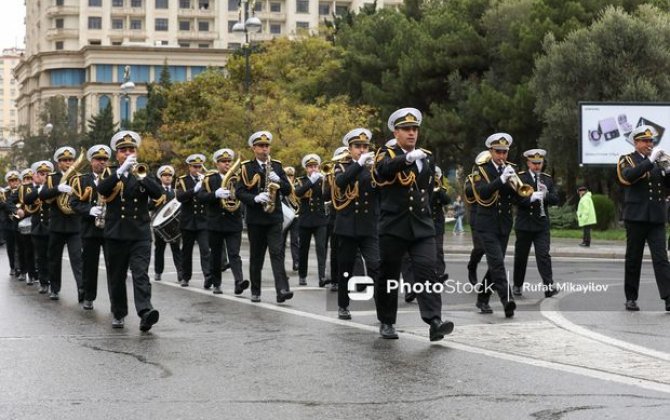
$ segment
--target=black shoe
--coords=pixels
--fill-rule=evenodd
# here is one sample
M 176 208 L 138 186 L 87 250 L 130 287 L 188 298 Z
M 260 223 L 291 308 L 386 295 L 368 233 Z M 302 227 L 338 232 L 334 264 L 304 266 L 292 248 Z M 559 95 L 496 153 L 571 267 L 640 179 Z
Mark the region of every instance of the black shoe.
M 477 273 L 476 269 L 468 269 L 468 279 L 470 283 L 470 284 L 475 285 L 478 283 L 477 274 Z
M 180 286 L 183 287 L 188 287 L 189 285 L 189 281 L 187 280 L 183 280 L 180 282 Z
M 668 298 L 665 298 L 665 309 L 666 311 L 670 311 L 670 297 L 666 297 Z
M 590 247 L 590 244 L 584 243 L 580 243 L 579 246 L 584 247 Z
M 444 322 L 437 318 L 431 321 L 429 332 L 430 341 L 438 341 L 443 339 L 445 335 L 449 335 L 453 331 L 454 327 L 454 323 L 450 321 L 446 321 Z
M 59 300 L 59 294 L 56 292 L 54 292 L 52 291 L 49 296 L 49 299 L 52 300 Z
M 382 323 L 380 326 L 380 330 L 379 331 L 382 338 L 387 339 L 398 339 L 398 335 L 395 329 L 392 324 L 386 324 Z
M 213 290 L 213 294 L 223 294 L 222 290 L 220 286 L 214 286 Z
M 280 303 L 284 302 L 284 301 L 292 299 L 293 295 L 293 292 L 283 289 L 278 292 L 277 297 L 277 302 Z
M 9 272 L 10 277 L 14 277 L 16 276 L 16 272 L 15 269 L 10 269 L 10 274 Z
M 625 306 L 626 310 L 631 311 L 639 311 L 640 309 L 635 300 L 627 300 Z M 666 310 L 668 306 L 668 305 L 666 300 Z
M 327 283 L 328 285 L 328 280 L 325 278 L 320 278 L 318 283 L 319 287 L 324 287 Z
M 212 281 L 210 280 L 205 280 L 203 286 L 205 290 L 209 290 L 213 285 Z
M 351 315 L 349 310 L 347 308 L 343 308 L 342 307 L 338 308 L 338 318 L 344 320 L 349 320 L 351 319 Z
M 544 292 L 545 298 L 549 298 L 558 294 L 559 294 L 559 290 L 556 289 L 553 284 L 551 284 L 547 286 L 547 290 Z
M 156 273 L 155 276 L 155 281 L 161 281 L 162 274 L 160 273 Z
M 231 267 L 230 263 L 225 263 L 227 264 L 222 265 L 221 270 L 223 272 L 227 271 Z
M 78 303 L 82 303 L 84 300 L 84 290 L 82 289 L 78 289 Z
M 26 280 L 26 274 L 24 273 L 20 273 L 17 279 L 18 280 L 22 282 L 25 282 Z
M 48 291 L 48 286 L 40 285 L 38 291 L 39 294 L 46 294 Z
M 414 301 L 416 298 L 416 293 L 412 292 L 408 292 L 410 293 L 406 293 L 404 299 L 406 303 L 410 303 Z
M 262 301 L 261 300 L 260 295 L 251 294 L 251 302 L 257 303 Z
M 117 329 L 125 328 L 124 327 L 124 318 L 122 317 L 120 318 L 113 318 L 112 323 L 112 328 Z
M 90 300 L 84 300 L 82 306 L 83 309 L 86 310 L 92 310 L 93 308 L 93 302 Z
M 522 291 L 520 286 L 513 286 L 512 289 L 512 294 L 515 296 L 522 296 Z
M 504 306 L 505 317 L 507 318 L 511 318 L 514 316 L 514 312 L 516 308 L 516 303 L 512 300 L 508 300 L 510 301 L 505 302 L 503 306 Z
M 30 285 L 29 286 L 34 284 L 34 282 L 31 276 L 28 276 L 26 279 L 26 285 Z
M 485 314 L 489 314 L 493 313 L 493 311 L 490 306 L 487 302 L 483 302 L 477 301 L 476 303 L 476 307 L 480 309 L 480 313 Z
M 331 282 L 330 290 L 331 292 L 335 292 L 338 291 L 339 287 L 337 283 L 333 283 Z
M 144 313 L 141 317 L 140 326 L 140 331 L 146 332 L 150 330 L 154 324 L 158 323 L 159 317 L 159 312 L 154 309 L 150 309 Z
M 299 269 L 298 263 L 293 263 L 292 270 L 293 272 L 297 272 Z
M 302 277 L 300 277 L 299 280 L 299 285 L 302 286 L 306 286 L 307 284 L 306 278 Z
M 444 283 L 446 281 L 449 279 L 449 275 L 448 273 L 444 273 L 438 277 L 439 281 Z
M 239 295 L 243 293 L 243 291 L 247 289 L 249 286 L 249 281 L 247 280 L 243 280 L 243 281 L 235 285 L 235 289 L 234 291 L 235 295 Z

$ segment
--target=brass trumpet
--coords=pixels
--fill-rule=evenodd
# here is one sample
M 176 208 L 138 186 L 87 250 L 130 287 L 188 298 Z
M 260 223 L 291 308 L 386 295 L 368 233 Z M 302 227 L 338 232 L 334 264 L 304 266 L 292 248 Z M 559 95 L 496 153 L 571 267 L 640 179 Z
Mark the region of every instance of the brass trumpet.
M 508 185 L 520 196 L 525 198 L 530 196 L 534 192 L 534 188 L 528 184 L 524 184 L 515 172 L 507 181 Z M 490 151 L 486 150 L 478 154 L 475 160 L 475 165 L 482 165 L 488 163 L 492 158 Z M 510 163 L 507 165 L 514 166 L 516 165 Z
M 344 161 L 351 158 L 349 151 L 348 150 L 340 154 L 335 155 L 332 159 L 321 164 L 321 172 L 325 175 L 331 175 L 334 171 L 335 165 Z
M 144 179 L 147 175 L 149 171 L 149 168 L 147 164 L 143 163 L 137 163 L 133 165 L 132 169 L 132 173 L 136 178 L 140 180 Z

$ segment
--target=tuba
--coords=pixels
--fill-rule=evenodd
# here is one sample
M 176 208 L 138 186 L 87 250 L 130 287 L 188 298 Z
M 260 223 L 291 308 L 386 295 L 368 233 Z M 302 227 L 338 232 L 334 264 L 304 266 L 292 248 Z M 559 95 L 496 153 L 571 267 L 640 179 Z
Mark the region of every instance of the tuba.
M 264 192 L 269 193 L 270 201 L 266 203 L 263 203 L 263 208 L 264 212 L 269 213 L 273 213 L 275 209 L 277 192 L 280 188 L 279 183 L 271 182 L 269 178 L 269 174 L 273 171 L 270 157 L 269 155 L 267 161 L 265 164 L 265 187 Z
M 242 205 L 235 195 L 235 184 L 238 178 L 237 174 L 241 166 L 241 157 L 238 158 L 231 166 L 221 181 L 221 187 L 228 189 L 230 192 L 230 197 L 220 199 L 221 206 L 228 212 L 235 212 Z
M 81 148 L 79 156 L 76 160 L 63 175 L 59 183 L 59 185 L 69 184 L 72 179 L 89 163 L 85 158 L 86 156 L 86 149 Z M 61 212 L 67 215 L 71 215 L 75 213 L 73 209 L 70 206 L 68 194 L 60 194 L 57 198 L 57 205 Z

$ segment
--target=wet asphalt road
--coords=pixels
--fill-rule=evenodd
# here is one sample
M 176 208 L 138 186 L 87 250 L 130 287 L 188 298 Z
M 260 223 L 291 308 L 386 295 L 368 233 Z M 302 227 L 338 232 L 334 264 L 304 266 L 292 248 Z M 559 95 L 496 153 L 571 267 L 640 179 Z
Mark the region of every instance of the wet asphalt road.
M 484 419 L 514 418 L 519 419 L 667 418 L 670 413 L 670 344 L 669 315 L 663 311 L 648 263 L 644 265 L 639 314 L 623 312 L 622 261 L 554 259 L 555 279 L 582 285 L 593 281 L 609 287 L 605 293 L 561 293 L 558 299 L 541 299 L 541 293 L 525 293 L 514 319 L 506 320 L 495 298 L 494 315 L 480 315 L 474 310 L 472 295 L 445 296 L 444 317 L 456 322 L 454 334 L 438 344 L 430 344 L 416 305 L 401 303 L 398 323 L 401 339 L 388 341 L 378 338 L 376 319 L 371 306 L 353 313 L 353 321 L 338 321 L 331 300 L 335 294 L 315 286 L 315 261 L 310 261 L 310 287 L 297 287 L 297 276 L 289 271 L 296 298 L 281 305 L 275 304 L 272 283 L 265 279 L 262 304 L 250 304 L 248 291 L 241 297 L 232 297 L 232 274 L 224 273 L 224 296 L 215 296 L 202 289 L 201 277 L 195 275 L 190 288 L 177 287 L 175 273 L 165 273 L 163 282 L 153 284 L 153 305 L 161 311 L 161 319 L 150 333 L 140 333 L 138 317 L 131 313 L 123 330 L 112 330 L 103 269 L 95 311 L 83 311 L 77 303 L 74 283 L 66 262 L 61 300 L 55 303 L 8 276 L 6 253 L 2 248 L 0 262 L 0 418 L 185 418 L 264 418 L 309 419 L 379 418 L 408 419 L 443 418 Z M 464 256 L 448 257 L 448 270 L 454 279 L 465 278 Z M 536 283 L 537 271 L 531 261 L 527 278 Z M 270 279 L 270 266 L 267 260 L 263 274 Z M 167 252 L 166 271 L 172 267 Z M 244 264 L 249 250 L 243 249 Z

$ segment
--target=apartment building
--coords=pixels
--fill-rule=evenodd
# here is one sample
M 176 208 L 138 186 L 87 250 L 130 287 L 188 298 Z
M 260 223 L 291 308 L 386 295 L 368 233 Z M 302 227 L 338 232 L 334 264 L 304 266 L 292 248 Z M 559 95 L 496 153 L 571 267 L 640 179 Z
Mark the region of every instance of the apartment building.
M 54 96 L 62 96 L 73 116 L 70 123 L 79 125 L 110 103 L 117 121 L 124 119 L 147 105 L 146 84 L 158 79 L 163 63 L 167 61 L 172 80 L 178 82 L 190 80 L 209 66 L 224 67 L 229 52 L 244 44 L 244 35 L 233 31 L 233 25 L 253 14 L 261 20 L 261 31 L 250 36 L 252 42 L 268 40 L 280 36 L 292 37 L 304 31 L 316 32 L 324 19 L 332 19 L 332 14 L 342 14 L 349 10 L 356 10 L 373 1 L 351 0 L 259 0 L 255 1 L 225 0 L 41 0 L 26 2 L 26 52 L 14 71 L 19 84 L 18 109 L 18 124 L 28 126 L 32 133 L 40 130 L 39 114 L 43 101 Z M 125 66 L 130 66 L 130 79 L 135 85 L 134 90 L 123 92 L 121 88 Z M 402 0 L 378 0 L 377 7 L 398 7 Z
M 17 82 L 13 74 L 13 70 L 19 62 L 24 51 L 20 49 L 13 48 L 9 49 L 4 49 L 0 58 L 0 120 L 1 138 L 7 140 L 11 140 L 15 138 L 18 122 L 17 108 L 15 104 L 19 91 Z

